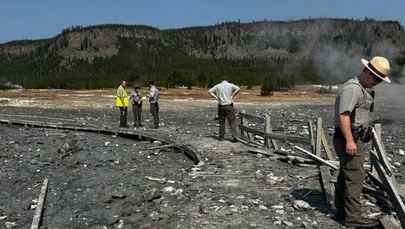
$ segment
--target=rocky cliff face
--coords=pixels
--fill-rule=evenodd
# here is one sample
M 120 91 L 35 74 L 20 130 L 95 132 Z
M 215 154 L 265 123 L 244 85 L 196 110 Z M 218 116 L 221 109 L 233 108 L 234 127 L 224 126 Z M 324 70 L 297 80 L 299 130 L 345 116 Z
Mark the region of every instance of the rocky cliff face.
M 126 38 L 139 41 L 152 40 L 166 46 L 171 46 L 177 50 L 188 55 L 204 58 L 226 58 L 231 59 L 254 58 L 278 58 L 289 59 L 311 58 L 318 53 L 332 48 L 352 54 L 360 53 L 372 55 L 374 49 L 384 49 L 395 56 L 402 55 L 405 49 L 405 32 L 399 22 L 393 21 L 358 20 L 336 19 L 310 19 L 297 21 L 279 22 L 264 21 L 248 23 L 229 22 L 212 26 L 165 30 L 144 26 L 106 25 L 69 29 L 57 36 L 46 40 L 30 41 L 14 41 L 0 45 L 0 55 L 11 56 L 19 56 L 25 54 L 35 55 L 39 53 L 60 56 L 66 61 L 74 59 L 84 59 L 91 62 L 95 57 L 110 57 L 116 55 L 119 50 L 119 38 Z M 146 42 L 140 42 L 136 45 L 146 45 Z

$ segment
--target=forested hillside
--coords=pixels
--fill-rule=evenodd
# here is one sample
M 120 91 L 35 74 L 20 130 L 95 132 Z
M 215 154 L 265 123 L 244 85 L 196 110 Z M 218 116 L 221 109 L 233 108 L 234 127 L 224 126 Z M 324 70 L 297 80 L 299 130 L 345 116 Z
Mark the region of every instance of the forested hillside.
M 371 19 L 360 20 L 338 19 L 308 19 L 295 21 L 263 21 L 247 23 L 230 22 L 209 26 L 164 30 L 142 25 L 103 25 L 84 27 L 77 26 L 63 30 L 58 36 L 49 39 L 16 41 L 0 44 L 0 82 L 3 88 L 19 85 L 25 88 L 67 88 L 84 89 L 116 87 L 122 78 L 133 84 L 145 85 L 147 81 L 153 80 L 160 86 L 166 87 L 183 86 L 210 86 L 218 82 L 221 75 L 227 74 L 234 83 L 250 86 L 266 84 L 269 90 L 285 89 L 298 83 L 338 83 L 358 72 L 361 58 L 368 58 L 374 55 L 385 55 L 392 63 L 393 79 L 399 78 L 402 66 L 405 62 L 405 31 L 398 21 L 378 21 Z

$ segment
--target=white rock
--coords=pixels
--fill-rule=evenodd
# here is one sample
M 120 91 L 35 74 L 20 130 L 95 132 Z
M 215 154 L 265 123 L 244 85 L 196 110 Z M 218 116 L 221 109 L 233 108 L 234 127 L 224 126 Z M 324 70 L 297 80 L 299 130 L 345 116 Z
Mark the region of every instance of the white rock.
M 162 191 L 165 192 L 173 192 L 177 189 L 173 188 L 175 187 L 170 186 L 163 188 Z
M 400 149 L 398 153 L 399 153 L 400 156 L 405 156 L 405 154 L 404 150 Z
M 293 225 L 293 223 L 288 221 L 283 221 L 283 223 L 290 227 L 294 226 Z
M 258 179 L 260 179 L 264 178 L 264 176 L 260 170 L 257 170 L 255 173 L 255 177 Z
M 282 221 L 286 219 L 284 216 L 276 216 L 274 217 L 276 221 Z
M 293 205 L 293 207 L 297 210 L 306 210 L 311 208 L 311 207 L 306 201 L 300 200 L 294 200 Z
M 285 211 L 283 210 L 276 210 L 276 213 L 282 215 L 286 214 L 285 213 Z
M 16 222 L 6 222 L 5 225 L 7 229 L 10 228 L 15 228 L 17 226 Z
M 183 190 L 184 189 L 179 189 L 175 190 L 175 192 L 171 195 L 178 195 L 182 194 Z
M 259 209 L 262 210 L 268 210 L 268 207 L 267 207 L 263 205 L 259 205 Z

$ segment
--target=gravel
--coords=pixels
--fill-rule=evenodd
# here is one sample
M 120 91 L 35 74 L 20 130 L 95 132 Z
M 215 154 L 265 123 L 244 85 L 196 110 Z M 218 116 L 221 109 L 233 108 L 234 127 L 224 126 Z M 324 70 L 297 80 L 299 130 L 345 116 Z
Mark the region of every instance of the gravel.
M 134 130 L 161 139 L 168 139 L 192 147 L 201 159 L 197 166 L 186 156 L 167 147 L 158 148 L 161 142 L 136 140 L 112 134 L 101 134 L 60 129 L 0 124 L 0 227 L 13 228 L 29 228 L 32 222 L 38 197 L 45 177 L 50 180 L 41 225 L 46 228 L 240 228 L 336 228 L 342 226 L 333 219 L 333 210 L 322 193 L 319 178 L 319 168 L 314 164 L 308 164 L 304 167 L 277 160 L 277 158 L 248 152 L 253 147 L 240 143 L 231 143 L 229 131 L 225 141 L 220 142 L 216 140 L 218 129 L 216 117 L 217 108 L 211 100 L 184 101 L 162 100 L 161 105 L 161 129 L 154 130 L 144 127 Z M 270 114 L 273 132 L 307 136 L 308 120 L 315 122 L 319 116 L 323 119 L 323 127 L 330 146 L 333 132 L 333 102 L 320 100 L 307 102 L 284 102 L 236 103 L 237 111 L 257 115 Z M 43 120 L 66 121 L 112 128 L 118 127 L 118 109 L 102 107 L 82 107 L 71 109 L 68 105 L 49 108 L 1 105 L 0 114 L 21 118 L 27 117 Z M 396 163 L 395 169 L 398 182 L 404 181 L 401 172 L 405 159 L 403 155 L 404 141 L 403 121 L 394 117 L 396 106 L 376 107 L 375 117 L 383 126 L 384 143 L 390 160 Z M 363 198 L 364 214 L 377 216 L 390 213 L 390 208 Z M 145 127 L 149 123 L 151 116 L 146 104 L 143 114 Z M 283 150 L 292 150 L 294 143 L 278 142 Z M 309 146 L 302 146 L 309 150 Z

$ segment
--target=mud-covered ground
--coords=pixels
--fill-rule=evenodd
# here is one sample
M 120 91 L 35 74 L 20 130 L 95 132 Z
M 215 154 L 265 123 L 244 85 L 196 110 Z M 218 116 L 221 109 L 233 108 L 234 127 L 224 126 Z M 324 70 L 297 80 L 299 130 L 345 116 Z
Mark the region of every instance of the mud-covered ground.
M 30 228 L 43 181 L 48 178 L 49 182 L 42 220 L 42 228 L 240 228 L 338 228 L 343 227 L 333 219 L 333 211 L 321 191 L 318 167 L 312 163 L 304 167 L 280 161 L 273 157 L 250 153 L 251 146 L 230 142 L 229 137 L 224 141 L 217 141 L 217 123 L 215 119 L 217 108 L 212 100 L 181 101 L 171 100 L 161 100 L 161 129 L 150 130 L 147 126 L 151 116 L 146 103 L 143 115 L 145 127 L 135 129 L 159 138 L 168 138 L 180 144 L 186 144 L 195 150 L 201 160 L 197 166 L 184 155 L 168 148 L 159 148 L 160 142 L 140 141 L 119 136 L 46 128 L 0 124 L 0 228 Z M 259 115 L 270 114 L 274 133 L 280 133 L 305 136 L 309 119 L 315 123 L 318 117 L 323 118 L 323 126 L 331 148 L 333 128 L 333 100 L 328 98 L 315 101 L 269 102 L 240 102 L 235 104 L 238 111 Z M 67 105 L 58 104 L 54 107 L 18 106 L 10 102 L 0 106 L 0 114 L 10 117 L 50 117 L 58 123 L 67 120 L 87 124 L 112 127 L 118 127 L 118 110 L 110 107 L 88 107 L 82 106 L 72 109 Z M 374 119 L 382 123 L 384 143 L 389 157 L 394 164 L 397 178 L 401 183 L 403 165 L 405 157 L 401 155 L 405 149 L 403 121 L 395 115 L 401 112 L 401 107 L 382 101 L 385 106 L 376 106 Z M 374 216 L 390 213 L 389 208 L 364 198 L 364 214 Z M 279 142 L 284 150 L 293 150 L 292 145 L 298 145 L 308 150 L 310 146 Z M 69 143 L 71 154 L 66 154 L 64 146 Z M 133 119 L 130 111 L 129 120 Z

